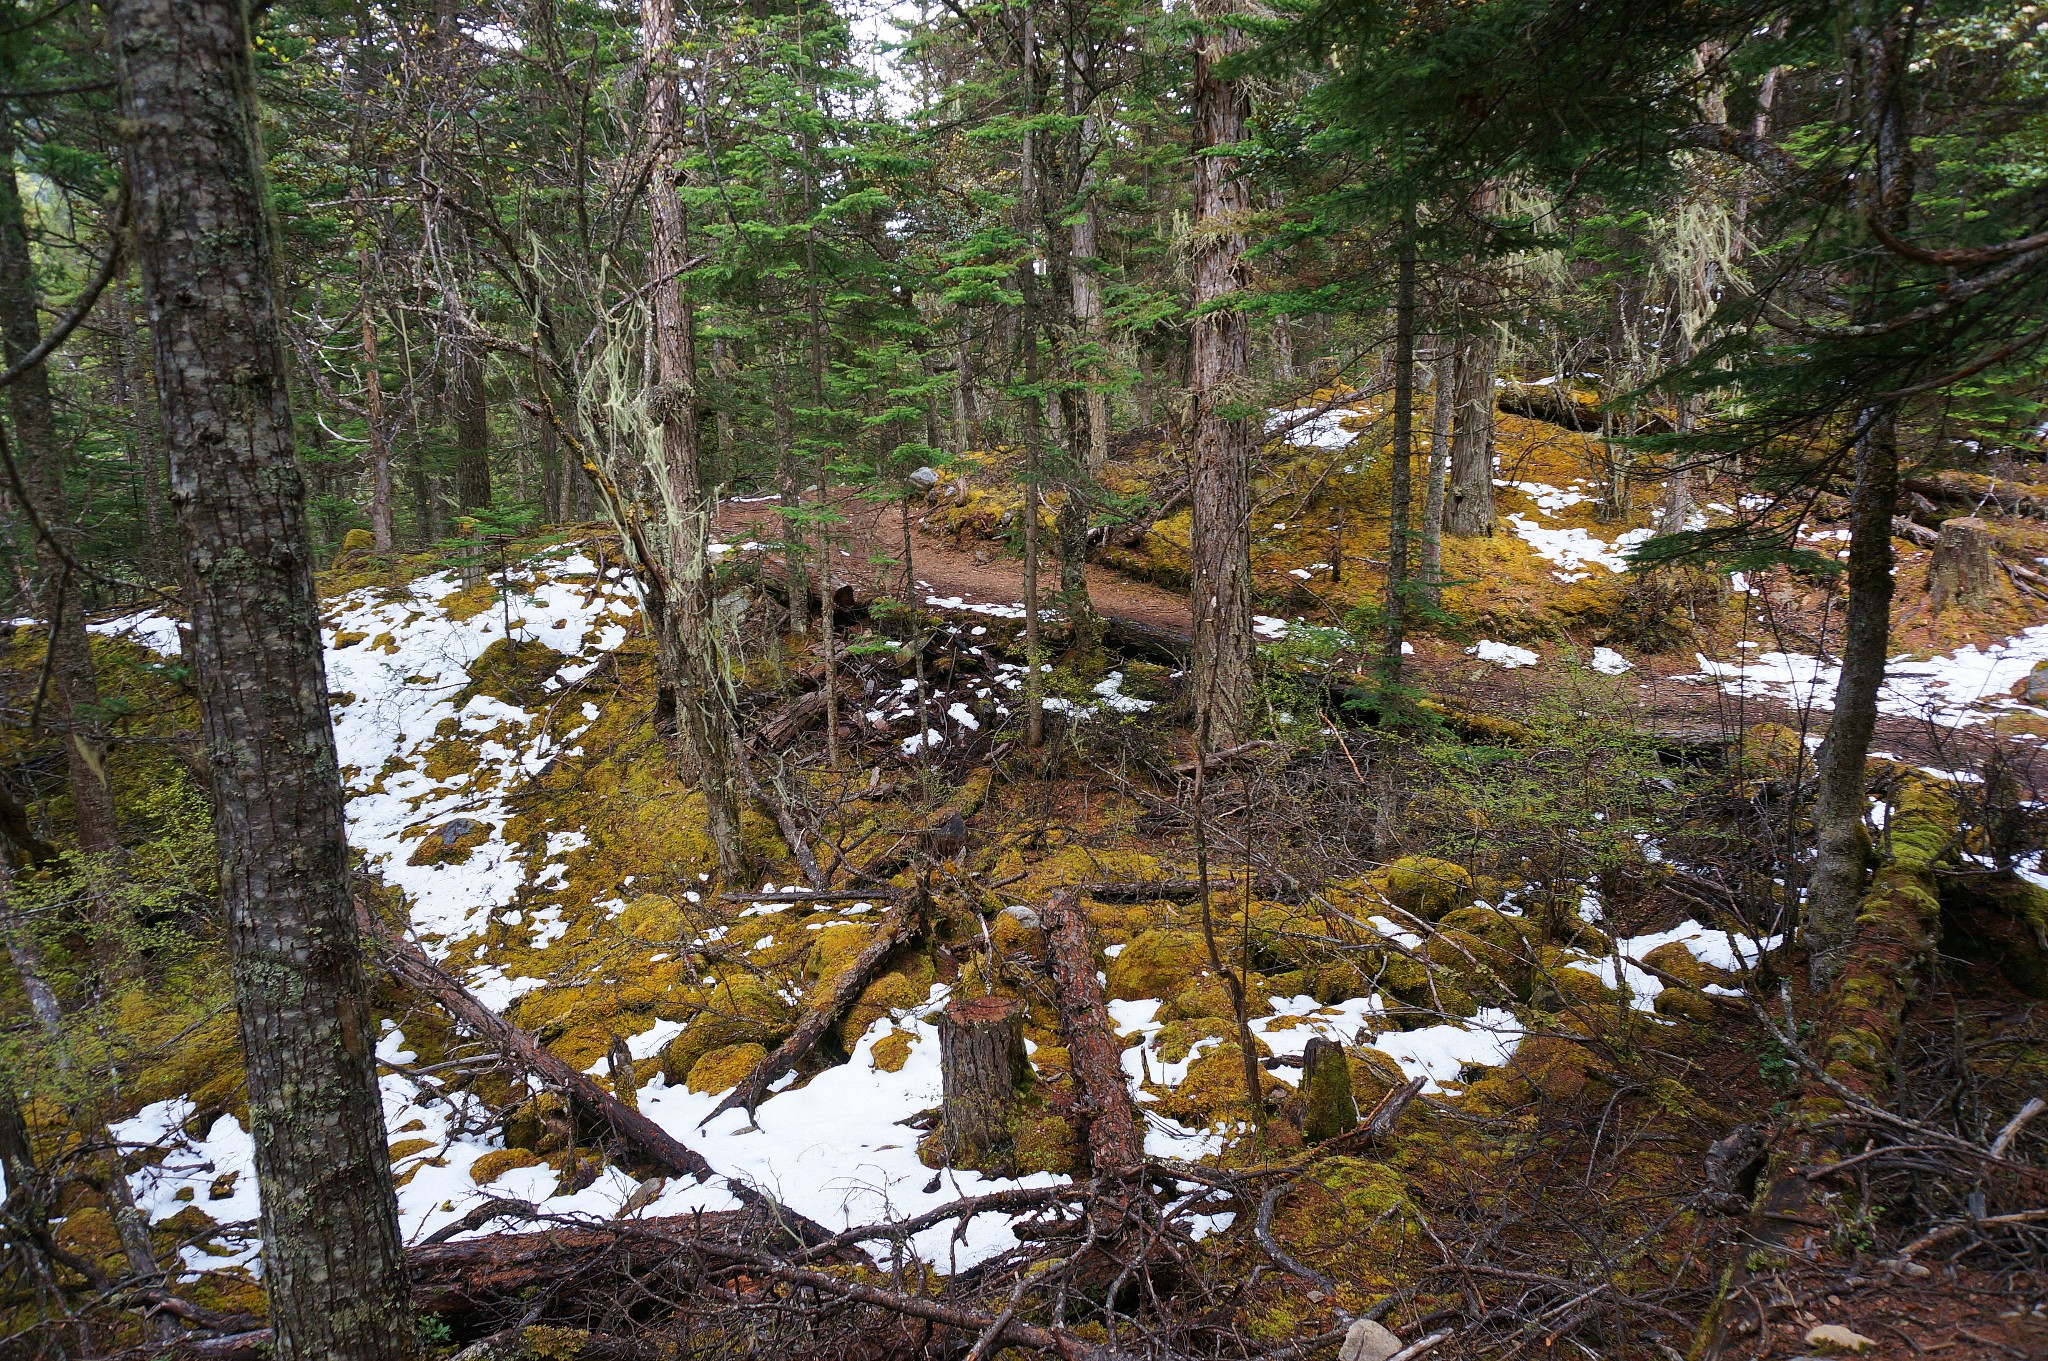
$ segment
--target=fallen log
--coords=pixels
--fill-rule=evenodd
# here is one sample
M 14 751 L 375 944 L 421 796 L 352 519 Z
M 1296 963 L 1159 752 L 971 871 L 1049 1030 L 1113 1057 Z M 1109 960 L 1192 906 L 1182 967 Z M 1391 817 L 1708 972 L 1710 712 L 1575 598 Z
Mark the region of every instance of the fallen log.
M 1192 647 L 1192 635 L 1190 631 L 1111 614 L 1102 614 L 1105 640 L 1122 651 L 1143 655 L 1177 666 L 1184 665 Z
M 860 953 L 833 979 L 824 996 L 812 1005 L 789 1037 L 765 1058 L 699 1123 L 699 1129 L 724 1112 L 743 1107 L 750 1118 L 770 1085 L 804 1061 L 825 1033 L 843 1017 L 880 972 L 890 955 L 914 938 L 922 926 L 925 902 L 921 894 L 905 898 L 890 909 Z
M 755 746 L 771 751 L 783 749 L 800 734 L 822 723 L 827 709 L 823 690 L 815 690 L 801 696 L 762 722 L 757 729 Z
M 1047 942 L 1061 1032 L 1069 1052 L 1069 1064 L 1080 1092 L 1076 1111 L 1086 1123 L 1085 1142 L 1092 1171 L 1099 1176 L 1127 1177 L 1143 1164 L 1144 1156 L 1143 1132 L 1121 1063 L 1122 1044 L 1107 1010 L 1089 929 L 1074 889 L 1066 888 L 1053 893 L 1039 914 Z
M 381 962 L 393 978 L 434 1001 L 452 1018 L 526 1073 L 562 1093 L 571 1104 L 602 1123 L 639 1156 L 668 1173 L 702 1182 L 718 1178 L 741 1203 L 766 1216 L 800 1242 L 816 1242 L 830 1235 L 821 1226 L 788 1209 L 745 1182 L 719 1175 L 706 1159 L 543 1046 L 539 1041 L 492 1011 L 422 951 L 381 922 L 359 900 L 358 915 L 362 931 L 375 945 Z
M 756 904 L 792 904 L 845 902 L 856 901 L 897 901 L 902 895 L 900 891 L 887 888 L 858 890 L 854 889 L 814 891 L 810 890 L 788 890 L 772 892 L 724 892 L 719 895 L 721 901 Z
M 1907 490 L 1940 503 L 1970 507 L 1973 511 L 1987 504 L 2007 514 L 2034 517 L 2048 516 L 2048 487 L 1957 470 L 1942 470 L 1934 473 L 1904 478 L 1901 485 Z

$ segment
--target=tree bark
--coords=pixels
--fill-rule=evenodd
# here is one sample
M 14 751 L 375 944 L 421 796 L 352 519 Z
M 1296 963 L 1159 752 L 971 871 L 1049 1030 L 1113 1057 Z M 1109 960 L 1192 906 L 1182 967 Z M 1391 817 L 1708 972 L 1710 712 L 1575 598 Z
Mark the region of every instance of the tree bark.
M 1196 410 L 1192 528 L 1191 605 L 1194 641 L 1191 689 L 1198 741 L 1218 750 L 1240 744 L 1249 735 L 1253 681 L 1249 473 L 1254 444 L 1253 424 L 1244 408 L 1250 398 L 1247 324 L 1234 302 L 1247 284 L 1243 259 L 1250 197 L 1235 156 L 1214 154 L 1214 149 L 1239 144 L 1245 138 L 1250 99 L 1239 82 L 1218 77 L 1215 66 L 1242 48 L 1242 40 L 1230 29 L 1210 25 L 1194 39 L 1194 315 L 1190 345 L 1191 382 Z M 1211 5 L 1203 17 L 1214 20 L 1218 7 Z
M 1044 414 L 1039 347 L 1038 266 L 1037 231 L 1039 215 L 1034 134 L 1028 121 L 1039 112 L 1035 18 L 1030 0 L 1024 0 L 1019 23 L 1019 97 L 1026 124 L 1021 140 L 1020 160 L 1019 227 L 1026 248 L 1019 269 L 1021 307 L 1017 332 L 1025 384 L 1021 399 L 1025 466 L 1022 508 L 1022 524 L 1025 666 L 1023 696 L 1026 746 L 1035 749 L 1042 745 L 1044 736 L 1043 679 L 1041 671 L 1042 641 L 1039 581 L 1041 481 L 1043 469 Z
M 292 461 L 292 422 L 272 284 L 275 251 L 263 179 L 245 7 L 228 0 L 116 0 L 110 7 L 112 41 L 121 65 L 122 131 L 153 335 L 171 492 L 184 540 L 193 668 L 213 777 L 215 828 L 260 1192 L 265 1284 L 282 1361 L 399 1361 L 417 1354 L 374 1062 L 374 1034 L 349 889 L 341 787 L 329 716 L 303 482 Z
M 1865 770 L 1888 654 L 1893 575 L 1891 524 L 1898 488 L 1896 409 L 1887 405 L 1865 409 L 1855 457 L 1855 480 L 1851 500 L 1851 542 L 1840 672 L 1829 730 L 1815 758 L 1817 782 L 1814 816 L 1816 856 L 1804 908 L 1806 944 L 1817 978 L 1827 982 L 1839 969 L 1855 920 L 1871 849 L 1866 826 Z
M 22 480 L 42 526 L 57 542 L 39 536 L 34 543 L 36 603 L 48 629 L 49 691 L 42 705 L 62 730 L 68 783 L 72 795 L 74 832 L 81 851 L 105 853 L 117 845 L 116 818 L 103 743 L 98 736 L 98 692 L 85 621 L 84 583 L 64 563 L 67 554 L 75 560 L 78 546 L 64 481 L 66 463 L 58 442 L 55 412 L 46 365 L 40 363 L 23 372 L 8 389 Z M 15 171 L 16 148 L 12 112 L 0 106 L 0 351 L 10 367 L 40 343 L 34 263 Z
M 1460 338 L 1455 389 L 1455 428 L 1452 436 L 1448 498 L 1443 527 L 1462 538 L 1490 534 L 1494 523 L 1493 479 L 1494 459 L 1496 337 L 1481 323 Z
M 802 638 L 810 631 L 810 592 L 803 560 L 802 482 L 795 443 L 790 403 L 787 346 L 783 337 L 777 337 L 772 376 L 772 414 L 777 455 L 777 467 L 785 570 L 788 577 L 788 620 L 790 632 Z
M 1086 1123 L 1086 1141 L 1091 1169 L 1099 1176 L 1126 1176 L 1142 1164 L 1144 1158 L 1143 1125 L 1136 1113 L 1121 1062 L 1122 1045 L 1107 1010 L 1087 921 L 1072 888 L 1055 892 L 1041 910 L 1062 1036 L 1068 1045 L 1070 1065 L 1080 1091 L 1079 1111 Z
M 491 435 L 487 400 L 485 355 L 478 339 L 465 333 L 464 324 L 451 316 L 450 332 L 446 339 L 450 349 L 449 393 L 455 434 L 454 489 L 457 507 L 462 513 L 488 509 L 493 501 L 490 459 Z
M 721 878 L 731 884 L 743 875 L 741 750 L 712 617 L 707 546 L 711 508 L 702 476 L 693 313 L 681 275 L 688 257 L 687 225 L 678 193 L 684 128 L 679 114 L 674 0 L 643 0 L 642 27 L 649 54 L 644 122 L 656 155 L 657 172 L 649 189 L 655 373 L 649 401 L 659 428 L 659 482 L 664 518 L 664 605 L 658 651 L 675 699 L 679 730 L 692 775 L 706 800 L 708 833 L 716 848 Z
M 947 1166 L 993 1172 L 1007 1172 L 1013 1147 L 1013 1124 L 1020 1090 L 1027 1087 L 1033 1075 L 1023 1044 L 1023 1003 L 1016 998 L 992 995 L 956 998 L 941 1011 L 938 1024 L 942 1085 L 942 1145 Z
M 1352 1087 L 1347 1056 L 1342 1045 L 1318 1036 L 1309 1040 L 1304 1052 L 1300 1091 L 1304 1104 L 1303 1137 L 1306 1142 L 1318 1143 L 1350 1133 L 1358 1125 L 1359 1115 Z
M 1975 517 L 1961 517 L 1945 521 L 1941 524 L 1928 575 L 1931 608 L 1937 615 L 1951 604 L 1967 604 L 1979 601 L 1990 592 L 1995 581 L 1992 559 L 1992 549 L 1985 522 Z

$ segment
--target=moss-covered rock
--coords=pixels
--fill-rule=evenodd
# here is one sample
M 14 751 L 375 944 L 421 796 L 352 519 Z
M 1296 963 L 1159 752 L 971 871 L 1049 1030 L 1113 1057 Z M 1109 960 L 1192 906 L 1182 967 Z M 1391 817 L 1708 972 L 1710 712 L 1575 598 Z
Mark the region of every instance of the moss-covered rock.
M 706 1053 L 693 1064 L 686 1079 L 688 1090 L 700 1094 L 715 1094 L 729 1090 L 752 1072 L 767 1055 L 767 1049 L 759 1043 L 743 1042 L 717 1048 Z
M 469 683 L 455 698 L 458 706 L 478 696 L 488 696 L 520 708 L 531 708 L 548 701 L 547 682 L 572 660 L 539 640 L 500 638 L 488 645 L 468 669 Z
M 1171 998 L 1160 1014 L 1163 1018 L 1189 1020 L 1207 1017 L 1234 1018 L 1234 1010 L 1228 986 L 1224 980 L 1204 970 L 1192 982 L 1184 984 Z M 1247 1017 L 1261 1017 L 1271 1014 L 1270 994 L 1265 980 L 1257 973 L 1249 973 L 1243 979 Z
M 491 839 L 492 830 L 489 825 L 464 817 L 457 817 L 427 831 L 407 862 L 416 866 L 463 863 L 468 860 L 475 849 Z
M 912 1032 L 895 1029 L 871 1045 L 870 1056 L 874 1067 L 881 1071 L 893 1073 L 901 1071 L 908 1061 L 916 1038 Z
M 748 975 L 731 980 L 723 980 L 705 999 L 697 1015 L 663 1049 L 661 1070 L 666 1081 L 676 1085 L 685 1084 L 697 1061 L 714 1050 L 748 1042 L 770 1048 L 786 1037 L 794 1021 L 794 1007 L 765 981 Z
M 1642 962 L 1674 978 L 1687 987 L 1697 990 L 1712 986 L 1732 986 L 1738 977 L 1730 971 L 1699 961 L 1683 943 L 1674 941 L 1656 947 L 1642 956 Z

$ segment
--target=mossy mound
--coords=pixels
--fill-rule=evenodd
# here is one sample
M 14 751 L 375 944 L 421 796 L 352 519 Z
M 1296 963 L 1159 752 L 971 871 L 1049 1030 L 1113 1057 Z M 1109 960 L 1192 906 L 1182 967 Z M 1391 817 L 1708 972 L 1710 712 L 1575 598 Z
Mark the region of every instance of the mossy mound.
M 484 1153 L 471 1164 L 469 1174 L 472 1182 L 480 1187 L 489 1185 L 511 1171 L 522 1168 L 542 1165 L 543 1159 L 525 1147 L 509 1147 Z
M 706 1095 L 724 1092 L 735 1086 L 757 1067 L 767 1054 L 767 1049 L 759 1043 L 743 1042 L 717 1048 L 706 1053 L 693 1064 L 687 1076 L 686 1085 L 691 1092 Z
M 1184 983 L 1161 1011 L 1165 1019 L 1191 1020 L 1208 1017 L 1233 1017 L 1235 1012 L 1228 985 L 1223 979 L 1204 970 L 1190 983 Z M 1247 1017 L 1263 1017 L 1271 1014 L 1270 989 L 1265 979 L 1256 973 L 1248 973 L 1243 978 L 1244 995 Z
M 1595 973 L 1579 965 L 1593 962 L 1581 953 L 1554 946 L 1540 948 L 1536 967 L 1531 971 L 1528 995 L 1530 1005 L 1540 1011 L 1570 1013 L 1581 1009 L 1603 1007 L 1611 1011 L 1620 1004 L 1619 993 L 1605 984 Z
M 1737 975 L 1727 970 L 1700 962 L 1683 943 L 1674 941 L 1656 947 L 1642 956 L 1642 962 L 1677 979 L 1687 987 L 1697 990 L 1712 986 L 1733 986 L 1737 980 Z
M 1462 866 L 1430 857 L 1410 856 L 1394 860 L 1384 869 L 1384 891 L 1388 900 L 1396 906 L 1430 920 L 1438 920 L 1446 914 L 1471 902 L 1473 897 L 1473 876 Z
M 521 708 L 533 708 L 548 701 L 547 683 L 572 659 L 537 640 L 501 638 L 489 644 L 468 669 L 469 683 L 455 698 L 459 706 L 478 696 L 488 696 Z
M 917 1037 L 912 1032 L 894 1028 L 890 1033 L 877 1040 L 870 1048 L 871 1061 L 877 1070 L 891 1073 L 900 1072 L 907 1064 Z
M 1132 939 L 1105 970 L 1109 997 L 1120 1000 L 1145 1000 L 1171 997 L 1187 986 L 1189 979 L 1207 970 L 1207 954 L 1203 942 L 1191 932 L 1152 928 Z
M 489 825 L 466 817 L 456 817 L 426 831 L 407 862 L 415 866 L 466 863 L 476 848 L 491 840 L 492 829 Z
M 763 979 L 743 976 L 729 981 L 723 980 L 705 997 L 701 1008 L 682 1033 L 666 1044 L 661 1056 L 661 1071 L 667 1083 L 685 1085 L 697 1062 L 712 1051 L 747 1042 L 769 1048 L 786 1038 L 795 1020 L 793 1005 Z
M 929 998 L 937 972 L 930 958 L 921 954 L 911 954 L 892 970 L 879 977 L 865 989 L 841 1023 L 841 1032 L 849 1048 L 877 1022 L 923 1004 Z
M 1781 724 L 1766 722 L 1752 725 L 1742 735 L 1736 762 L 1738 773 L 1746 778 L 1769 781 L 1789 786 L 1813 774 L 1813 759 L 1799 733 Z
M 1523 1039 L 1507 1063 L 1488 1072 L 1464 1090 L 1462 1101 L 1482 1111 L 1497 1113 L 1518 1109 L 1536 1102 L 1565 1103 L 1578 1099 L 1586 1090 L 1590 1072 L 1600 1066 L 1593 1052 L 1573 1041 L 1553 1036 L 1532 1035 Z
M 1191 1063 L 1183 1080 L 1155 1104 L 1156 1110 L 1185 1124 L 1202 1127 L 1221 1122 L 1241 1121 L 1249 1118 L 1242 1053 L 1234 1039 L 1217 1044 Z M 1261 1088 L 1269 1103 L 1289 1096 L 1293 1090 L 1274 1075 L 1261 1069 L 1259 1073 Z M 1263 1057 L 1267 1047 L 1254 1036 L 1254 1041 Z

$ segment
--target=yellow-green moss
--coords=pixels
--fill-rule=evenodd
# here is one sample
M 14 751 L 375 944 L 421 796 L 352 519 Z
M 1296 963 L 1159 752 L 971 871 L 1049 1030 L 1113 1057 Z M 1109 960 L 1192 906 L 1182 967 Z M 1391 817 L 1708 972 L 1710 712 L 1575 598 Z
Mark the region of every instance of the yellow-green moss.
M 871 1060 L 875 1068 L 881 1071 L 893 1073 L 901 1071 L 908 1061 L 915 1041 L 914 1033 L 900 1029 L 895 1029 L 875 1042 L 870 1049 Z
M 1121 1000 L 1141 1000 L 1171 997 L 1186 986 L 1189 979 L 1207 968 L 1207 955 L 1202 941 L 1190 932 L 1163 929 L 1146 930 L 1127 945 L 1105 970 L 1109 997 Z
M 706 1053 L 693 1064 L 687 1076 L 687 1086 L 690 1091 L 700 1094 L 715 1094 L 731 1089 L 755 1069 L 767 1054 L 766 1048 L 759 1043 L 743 1042 L 717 1048 Z
M 489 1185 L 512 1170 L 541 1165 L 543 1160 L 527 1148 L 509 1147 L 484 1153 L 471 1164 L 469 1174 L 473 1183 L 479 1186 Z
M 1431 920 L 1442 918 L 1447 913 L 1472 901 L 1472 875 L 1463 867 L 1446 861 L 1420 856 L 1409 856 L 1392 861 L 1384 870 L 1385 893 L 1389 901 L 1400 908 Z

